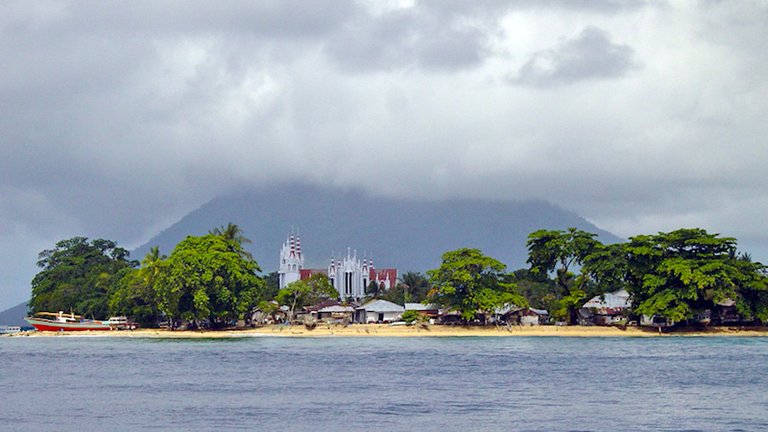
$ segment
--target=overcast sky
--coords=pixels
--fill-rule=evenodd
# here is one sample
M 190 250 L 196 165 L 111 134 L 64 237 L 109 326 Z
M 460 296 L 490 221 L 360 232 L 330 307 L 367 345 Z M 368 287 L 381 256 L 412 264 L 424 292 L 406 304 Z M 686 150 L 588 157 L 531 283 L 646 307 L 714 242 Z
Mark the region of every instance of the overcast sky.
M 561 205 L 622 237 L 695 226 L 736 237 L 757 258 L 767 262 L 768 158 L 768 3 L 761 1 L 646 1 L 592 0 L 492 1 L 254 1 L 0 1 L 0 309 L 27 299 L 37 253 L 61 239 L 79 235 L 112 239 L 132 248 L 216 195 L 245 187 L 295 181 L 332 187 L 357 187 L 371 194 L 430 198 L 477 197 L 504 200 L 539 198 Z

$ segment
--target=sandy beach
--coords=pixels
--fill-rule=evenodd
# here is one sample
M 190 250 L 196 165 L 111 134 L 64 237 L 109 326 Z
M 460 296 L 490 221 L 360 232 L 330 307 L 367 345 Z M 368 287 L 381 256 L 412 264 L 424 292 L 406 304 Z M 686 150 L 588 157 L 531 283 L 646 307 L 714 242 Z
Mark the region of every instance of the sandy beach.
M 432 325 L 427 327 L 379 324 L 358 324 L 349 326 L 333 325 L 319 325 L 311 330 L 299 325 L 290 326 L 272 325 L 255 328 L 208 331 L 172 331 L 160 329 L 141 329 L 130 331 L 45 332 L 22 332 L 11 337 L 77 337 L 88 336 L 150 338 L 234 338 L 270 336 L 279 337 L 687 337 L 693 336 L 724 337 L 768 337 L 768 327 L 745 328 L 725 327 L 715 327 L 703 329 L 685 329 L 660 333 L 655 329 L 630 327 L 625 330 L 614 327 L 556 326 L 506 327 L 472 327 Z

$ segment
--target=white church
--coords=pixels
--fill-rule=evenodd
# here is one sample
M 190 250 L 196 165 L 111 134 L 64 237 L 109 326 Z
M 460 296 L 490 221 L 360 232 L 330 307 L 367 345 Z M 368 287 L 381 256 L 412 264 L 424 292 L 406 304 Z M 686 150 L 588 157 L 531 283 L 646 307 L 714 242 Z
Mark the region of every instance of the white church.
M 348 248 L 346 257 L 332 257 L 328 269 L 304 269 L 304 258 L 302 254 L 299 234 L 290 234 L 280 251 L 279 280 L 279 285 L 281 289 L 290 283 L 300 280 L 305 280 L 314 274 L 320 273 L 326 275 L 342 299 L 350 299 L 359 300 L 367 296 L 365 291 L 371 282 L 375 282 L 383 290 L 387 290 L 395 286 L 397 279 L 397 269 L 390 268 L 375 270 L 372 258 L 364 257 L 360 261 L 357 257 L 357 253 Z

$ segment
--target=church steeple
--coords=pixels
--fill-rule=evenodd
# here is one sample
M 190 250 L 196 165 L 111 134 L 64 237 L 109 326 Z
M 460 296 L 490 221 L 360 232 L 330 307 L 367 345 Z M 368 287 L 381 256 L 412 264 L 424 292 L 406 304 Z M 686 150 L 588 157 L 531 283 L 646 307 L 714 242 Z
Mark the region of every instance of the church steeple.
M 292 232 L 288 237 L 286 241 L 283 245 L 280 252 L 280 261 L 278 273 L 279 275 L 279 286 L 281 289 L 290 283 L 300 279 L 300 271 L 304 266 L 304 260 L 301 254 L 300 247 L 300 237 Z

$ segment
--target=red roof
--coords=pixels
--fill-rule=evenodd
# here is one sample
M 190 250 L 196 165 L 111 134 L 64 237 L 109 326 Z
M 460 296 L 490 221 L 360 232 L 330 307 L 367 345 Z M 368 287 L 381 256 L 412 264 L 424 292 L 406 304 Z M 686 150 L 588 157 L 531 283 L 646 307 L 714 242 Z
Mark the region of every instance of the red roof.
M 392 284 L 395 284 L 397 280 L 397 269 L 391 268 L 384 268 L 380 269 L 371 269 L 369 274 L 370 280 L 376 280 L 383 281 L 389 278 Z
M 300 269 L 300 279 L 302 280 L 306 280 L 310 278 L 312 276 L 316 274 L 322 274 L 327 276 L 327 270 L 323 269 Z

